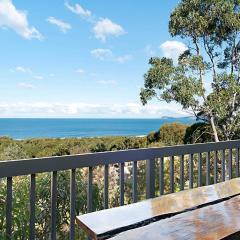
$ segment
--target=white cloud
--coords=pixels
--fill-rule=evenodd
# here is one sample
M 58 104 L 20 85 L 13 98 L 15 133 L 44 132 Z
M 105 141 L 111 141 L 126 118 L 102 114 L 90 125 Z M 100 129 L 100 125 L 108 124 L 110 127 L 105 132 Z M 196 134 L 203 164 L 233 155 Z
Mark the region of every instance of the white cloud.
M 92 15 L 91 11 L 88 10 L 83 8 L 81 5 L 77 4 L 74 5 L 70 5 L 69 2 L 66 1 L 65 4 L 66 7 L 72 12 L 78 15 L 79 15 L 84 18 L 88 20 L 90 20 L 92 16 Z
M 32 70 L 29 68 L 24 67 L 20 66 L 17 66 L 15 69 L 16 71 L 24 73 L 32 73 Z
M 80 16 L 84 19 L 89 22 L 93 25 L 93 31 L 95 35 L 96 38 L 101 40 L 101 41 L 105 42 L 108 37 L 114 36 L 116 37 L 121 35 L 126 34 L 126 32 L 121 25 L 115 23 L 108 18 L 104 18 L 100 17 L 101 18 L 96 17 L 92 14 L 90 10 L 86 9 L 79 4 L 72 5 L 67 1 L 65 1 L 65 5 L 67 9 L 74 13 Z
M 38 80 L 42 80 L 43 78 L 44 77 L 40 75 L 36 75 L 32 77 Z
M 184 52 L 184 51 L 188 49 L 186 45 L 184 43 L 177 41 L 167 41 L 162 44 L 161 44 L 160 48 L 162 52 L 164 57 L 171 58 L 176 62 L 177 62 L 179 55 Z
M 128 55 L 119 56 L 115 56 L 111 50 L 109 49 L 104 49 L 100 48 L 98 49 L 93 49 L 91 52 L 92 56 L 97 59 L 103 61 L 111 61 L 120 63 L 124 63 L 128 61 L 132 58 L 132 56 L 128 54 Z
M 58 28 L 59 26 L 60 31 L 64 33 L 65 33 L 72 28 L 70 24 L 63 21 L 55 18 L 53 17 L 49 17 L 47 20 L 48 22 L 52 24 L 57 26 Z
M 119 36 L 125 34 L 127 34 L 126 33 L 122 26 L 112 22 L 110 19 L 106 18 L 100 18 L 100 20 L 96 22 L 96 23 L 93 29 L 96 38 L 102 40 L 102 41 L 106 41 L 106 38 L 112 36 Z
M 116 85 L 117 83 L 117 81 L 113 80 L 101 80 L 97 81 L 98 84 L 107 85 Z
M 29 75 L 33 78 L 38 80 L 42 80 L 44 77 L 42 75 L 38 75 L 32 71 L 32 69 L 25 67 L 21 66 L 17 66 L 17 67 L 14 68 L 16 69 L 10 69 L 11 72 L 17 72 L 24 73 Z M 35 74 L 37 75 L 34 75 Z
M 27 39 L 31 39 L 35 38 L 40 40 L 44 39 L 41 33 L 33 26 L 29 26 L 27 15 L 26 11 L 18 10 L 16 8 L 12 2 L 11 0 L 1 0 L 0 3 L 0 27 L 5 27 L 9 28 L 13 30 L 21 36 Z
M 180 117 L 189 116 L 189 114 L 181 109 L 181 107 L 174 104 L 150 104 L 143 106 L 139 103 L 131 103 L 119 104 L 115 103 L 109 104 L 90 104 L 81 102 L 69 103 L 60 103 L 38 102 L 29 103 L 25 102 L 18 102 L 16 103 L 0 103 L 0 117 L 134 117 L 138 118 L 141 117 L 154 118 L 166 116 L 175 117 Z
M 18 84 L 18 86 L 23 88 L 32 89 L 36 87 L 34 85 L 22 82 Z
M 76 73 L 82 74 L 85 73 L 84 69 L 79 68 L 79 69 L 76 70 Z
M 114 60 L 115 61 L 120 63 L 124 63 L 130 60 L 132 57 L 131 55 L 122 55 L 124 56 L 115 57 Z
M 100 49 L 93 49 L 91 52 L 91 53 L 95 58 L 103 61 L 104 60 L 110 60 L 113 56 L 113 54 L 111 50 L 109 49 L 102 49 L 98 48 Z

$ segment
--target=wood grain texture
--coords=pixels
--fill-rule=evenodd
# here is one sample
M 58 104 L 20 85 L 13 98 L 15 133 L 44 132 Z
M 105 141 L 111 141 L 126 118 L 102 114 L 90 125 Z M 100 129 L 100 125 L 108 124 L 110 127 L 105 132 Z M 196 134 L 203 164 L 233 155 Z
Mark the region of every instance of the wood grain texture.
M 189 209 L 194 208 L 232 196 L 240 194 L 240 178 L 236 178 L 229 181 L 208 186 L 201 187 L 163 196 L 124 206 L 100 211 L 83 215 L 77 217 L 77 222 L 79 226 L 89 234 L 92 238 L 97 239 L 105 235 L 111 234 L 111 231 L 119 232 L 124 231 L 130 227 L 148 220 L 158 217 L 163 217 L 172 214 L 180 213 Z
M 187 240 L 191 239 L 198 240 L 208 240 L 231 239 L 240 239 L 240 196 L 236 196 L 228 200 L 212 205 L 180 214 L 170 218 L 155 222 L 143 227 L 127 231 L 120 234 L 110 239 L 113 240 L 148 240 L 152 239 L 157 240 Z

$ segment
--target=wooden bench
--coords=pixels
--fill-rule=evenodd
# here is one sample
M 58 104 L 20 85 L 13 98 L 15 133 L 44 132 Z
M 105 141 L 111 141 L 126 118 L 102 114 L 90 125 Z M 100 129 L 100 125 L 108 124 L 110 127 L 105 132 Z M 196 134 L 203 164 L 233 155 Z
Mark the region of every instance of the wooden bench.
M 93 239 L 105 239 L 125 231 L 146 225 L 151 226 L 154 222 L 158 221 L 162 222 L 164 218 L 171 217 L 181 213 L 212 204 L 216 204 L 229 198 L 240 194 L 240 179 L 236 178 L 225 182 L 183 191 L 177 193 L 166 195 L 152 199 L 146 200 L 141 202 L 119 207 L 86 214 L 77 217 L 76 219 L 79 226 Z
M 173 217 L 149 224 L 149 225 L 128 231 L 121 233 L 114 237 L 110 240 L 153 240 L 192 240 L 190 239 L 199 240 L 203 240 L 236 239 L 240 239 L 240 196 L 236 196 L 228 200 L 208 206 L 204 207 L 198 209 L 173 216 Z

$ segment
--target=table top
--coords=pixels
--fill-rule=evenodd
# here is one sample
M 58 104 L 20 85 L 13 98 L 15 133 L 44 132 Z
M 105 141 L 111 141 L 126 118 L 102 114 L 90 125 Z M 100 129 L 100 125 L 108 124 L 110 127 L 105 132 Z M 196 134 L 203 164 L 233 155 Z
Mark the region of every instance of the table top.
M 152 223 L 146 226 L 123 232 L 116 236 L 110 239 L 113 240 L 148 240 L 152 239 L 157 240 L 187 240 L 191 239 L 198 240 L 208 240 L 231 239 L 240 239 L 240 196 L 236 196 L 228 200 L 208 206 L 173 216 L 173 217 Z
M 147 224 L 150 222 L 162 219 L 185 211 L 219 201 L 235 195 L 240 194 L 240 178 L 236 178 L 231 180 L 213 185 L 201 187 L 163 196 L 124 206 L 100 211 L 79 216 L 76 219 L 79 226 L 90 236 L 95 239 L 104 238 L 104 236 L 111 236 L 114 234 Z

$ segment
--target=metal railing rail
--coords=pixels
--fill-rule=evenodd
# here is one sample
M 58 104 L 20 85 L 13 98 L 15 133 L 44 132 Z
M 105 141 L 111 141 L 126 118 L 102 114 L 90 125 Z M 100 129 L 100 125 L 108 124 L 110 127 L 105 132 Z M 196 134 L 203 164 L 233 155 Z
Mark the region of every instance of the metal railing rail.
M 203 179 L 202 172 L 202 154 L 206 153 L 206 185 L 210 185 L 210 152 L 214 152 L 214 183 L 217 183 L 218 179 L 217 169 L 218 167 L 218 152 L 222 153 L 221 166 L 221 181 L 225 181 L 226 155 L 226 151 L 228 151 L 228 178 L 233 178 L 232 171 L 233 148 L 235 150 L 236 172 L 235 176 L 239 176 L 239 158 L 240 140 L 222 142 L 173 146 L 157 148 L 136 149 L 111 152 L 93 153 L 56 157 L 38 158 L 23 160 L 0 161 L 0 178 L 7 178 L 6 211 L 6 234 L 8 239 L 11 239 L 12 233 L 12 201 L 13 195 L 12 191 L 13 177 L 24 175 L 30 175 L 30 232 L 30 239 L 35 239 L 35 212 L 36 190 L 36 174 L 46 172 L 51 172 L 51 239 L 56 239 L 56 214 L 57 192 L 57 171 L 70 170 L 70 239 L 74 239 L 75 235 L 75 212 L 76 190 L 76 169 L 87 167 L 88 171 L 87 202 L 87 208 L 88 212 L 93 211 L 93 202 L 92 195 L 93 185 L 92 181 L 93 177 L 93 168 L 96 166 L 104 166 L 104 207 L 108 209 L 108 190 L 109 164 L 119 164 L 120 174 L 120 178 L 119 182 L 120 188 L 120 205 L 124 205 L 124 166 L 125 162 L 133 162 L 132 180 L 133 202 L 137 201 L 137 161 L 146 160 L 146 197 L 150 198 L 155 196 L 155 160 L 159 159 L 159 189 L 160 195 L 164 194 L 164 158 L 169 157 L 170 185 L 170 192 L 174 192 L 174 175 L 175 171 L 174 166 L 175 157 L 178 156 L 180 163 L 180 190 L 184 190 L 184 173 L 185 155 L 189 155 L 189 188 L 194 188 L 193 165 L 194 157 L 197 153 L 198 167 L 198 186 L 202 186 Z

